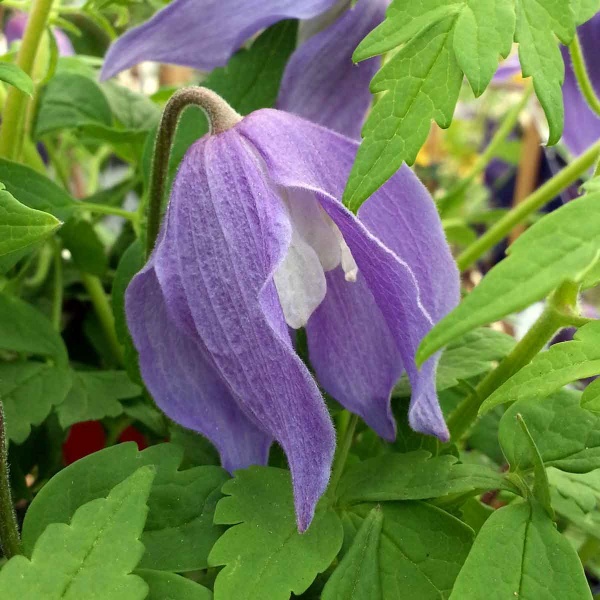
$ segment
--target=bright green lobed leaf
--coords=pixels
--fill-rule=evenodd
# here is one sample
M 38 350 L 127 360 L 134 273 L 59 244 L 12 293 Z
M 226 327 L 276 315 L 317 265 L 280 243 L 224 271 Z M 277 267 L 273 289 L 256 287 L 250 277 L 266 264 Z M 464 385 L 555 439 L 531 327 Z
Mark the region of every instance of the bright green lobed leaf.
M 16 200 L 10 192 L 9 193 L 0 182 L 0 258 L 5 259 L 18 254 L 19 259 L 23 254 L 23 252 L 31 250 L 53 233 L 62 224 L 55 217 L 48 213 L 30 208 Z
M 209 556 L 210 566 L 224 566 L 215 581 L 215 596 L 222 600 L 288 600 L 291 593 L 299 595 L 306 591 L 317 575 L 328 568 L 340 550 L 343 534 L 341 522 L 336 513 L 323 500 L 317 507 L 314 518 L 308 530 L 300 535 L 297 529 L 290 475 L 288 471 L 271 467 L 252 467 L 236 472 L 235 478 L 224 485 L 222 490 L 227 496 L 219 502 L 215 515 L 215 523 L 232 525 L 215 544 Z
M 182 471 L 178 470 L 183 452 L 179 447 L 168 444 L 157 445 L 140 452 L 132 442 L 111 447 L 81 459 L 59 472 L 41 490 L 30 505 L 23 524 L 22 539 L 25 554 L 29 557 L 38 538 L 50 523 L 67 523 L 80 506 L 96 498 L 105 496 L 110 489 L 124 480 L 142 466 L 153 465 L 157 472 L 148 501 L 149 513 L 141 539 L 146 549 L 140 564 L 142 568 L 181 572 L 207 568 L 207 556 L 212 546 L 224 529 L 213 523 L 214 509 L 221 496 L 220 488 L 229 476 L 220 467 L 206 466 Z
M 581 400 L 581 407 L 589 411 L 596 413 L 600 413 L 600 379 L 596 379 L 587 386 L 583 392 Z
M 8 439 L 18 444 L 23 443 L 29 435 L 32 426 L 41 424 L 48 416 L 53 408 L 61 404 L 67 395 L 71 385 L 71 372 L 69 368 L 38 362 L 19 362 L 0 363 L 0 395 L 4 408 L 6 428 L 6 432 Z
M 145 581 L 149 588 L 149 594 L 145 600 L 212 600 L 212 593 L 206 588 L 192 580 L 176 574 L 167 572 L 145 569 L 139 569 L 134 572 Z
M 592 193 L 575 200 L 546 215 L 517 239 L 509 249 L 508 256 L 493 268 L 474 289 L 454 310 L 434 326 L 422 341 L 417 354 L 417 363 L 421 364 L 434 353 L 453 339 L 477 327 L 500 319 L 511 313 L 521 310 L 546 296 L 566 280 L 577 281 L 583 279 L 589 269 L 600 257 L 600 193 Z
M 545 465 L 576 473 L 584 473 L 600 468 L 600 417 L 580 407 L 581 393 L 570 390 L 563 390 L 543 400 L 529 399 L 515 403 L 505 413 L 500 423 L 499 432 L 499 439 L 508 462 L 522 470 L 533 468 L 529 446 L 516 422 L 516 415 L 521 414 L 525 421 Z
M 80 506 L 73 516 L 69 525 L 53 523 L 48 526 L 37 541 L 30 558 L 19 556 L 13 558 L 0 570 L 0 596 L 32 600 L 78 600 L 82 599 L 141 600 L 147 596 L 148 586 L 140 577 L 131 574 L 145 551 L 140 539 L 148 511 L 146 504 L 155 473 L 153 467 L 142 467 L 112 490 L 106 498 L 98 498 Z
M 560 534 L 543 508 L 533 500 L 532 504 L 519 502 L 500 509 L 490 516 L 479 533 L 451 594 L 450 600 L 506 600 L 513 597 L 522 600 L 578 600 L 591 599 L 591 593 L 579 558 L 567 539 Z
M 514 491 L 513 486 L 499 473 L 490 468 L 472 464 L 457 464 L 458 459 L 450 454 L 433 457 L 427 452 L 420 450 L 403 454 L 387 454 L 350 466 L 343 475 L 338 490 L 339 502 L 344 505 L 370 501 L 418 500 L 485 490 L 502 488 Z
M 34 85 L 30 76 L 21 69 L 18 65 L 5 62 L 0 62 L 0 80 L 13 86 L 29 96 L 33 96 Z
M 376 506 L 369 513 L 360 526 L 348 551 L 325 585 L 321 598 L 325 600 L 383 600 L 381 586 L 379 562 L 379 551 L 383 521 L 383 514 L 380 507 Z
M 123 411 L 123 407 L 119 401 L 140 395 L 142 389 L 137 385 L 132 383 L 124 371 L 74 371 L 72 385 L 63 403 L 59 405 L 57 409 L 60 425 L 65 429 L 75 423 L 119 416 Z
M 447 599 L 472 544 L 473 532 L 468 526 L 442 510 L 422 502 L 392 502 L 381 505 L 380 509 L 383 515 L 383 524 L 378 554 L 379 572 L 383 600 L 397 600 L 401 598 L 412 598 L 420 600 L 436 600 Z M 368 517 L 375 505 L 368 503 L 353 506 L 350 511 L 343 513 L 345 536 L 350 542 L 355 538 L 364 520 Z
M 483 413 L 500 404 L 535 398 L 540 400 L 557 391 L 571 382 L 600 374 L 600 320 L 586 325 L 575 333 L 573 340 L 552 345 L 549 350 L 536 355 L 530 363 L 524 367 L 493 392 L 486 400 L 479 411 Z

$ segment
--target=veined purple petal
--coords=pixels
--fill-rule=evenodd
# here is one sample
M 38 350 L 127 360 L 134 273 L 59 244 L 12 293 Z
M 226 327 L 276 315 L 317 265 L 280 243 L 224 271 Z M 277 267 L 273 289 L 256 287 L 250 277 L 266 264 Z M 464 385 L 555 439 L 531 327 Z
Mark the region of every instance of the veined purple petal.
M 283 259 L 290 242 L 291 228 L 283 203 L 267 180 L 259 156 L 235 128 L 226 132 L 206 137 L 192 146 L 183 161 L 173 187 L 168 218 L 155 253 L 155 268 L 172 318 L 181 327 L 190 329 L 202 342 L 221 377 L 248 418 L 280 443 L 288 458 L 292 475 L 299 529 L 304 530 L 311 521 L 316 503 L 327 486 L 335 443 L 333 427 L 317 386 L 292 346 L 273 280 L 273 273 Z M 174 264 L 184 291 L 169 287 Z
M 27 13 L 17 12 L 7 20 L 4 30 L 4 34 L 8 45 L 23 38 L 28 19 Z M 57 28 L 52 29 L 57 45 L 60 56 L 71 56 L 75 54 L 73 46 L 67 35 L 61 30 Z
M 240 409 L 231 392 L 218 374 L 195 331 L 179 329 L 168 314 L 164 293 L 161 289 L 151 259 L 150 263 L 133 279 L 127 291 L 126 302 L 129 327 L 140 356 L 140 368 L 145 383 L 158 406 L 170 418 L 181 425 L 205 435 L 219 450 L 223 467 L 231 472 L 255 464 L 266 464 L 271 438 L 250 421 Z
M 306 326 L 309 355 L 319 382 L 326 391 L 351 411 L 357 414 L 384 439 L 392 442 L 396 436 L 396 427 L 390 404 L 390 393 L 403 372 L 401 357 L 386 322 L 365 281 L 363 274 L 359 272 L 356 282 L 350 283 L 346 281 L 343 270 L 339 267 L 326 274 L 327 292 L 325 299 L 314 312 Z
M 570 153 L 576 156 L 582 153 L 600 138 L 600 117 L 589 107 L 578 86 L 571 62 L 568 50 L 562 46 L 563 57 L 565 64 L 565 81 L 562 87 L 565 113 L 565 121 L 562 140 Z M 577 29 L 588 73 L 596 94 L 600 95 L 600 13 Z
M 288 114 L 270 110 L 260 110 L 239 123 L 238 129 L 252 141 L 264 159 L 270 176 L 281 186 L 312 190 L 318 197 L 323 207 L 340 229 L 394 338 L 412 386 L 412 395 L 409 419 L 416 430 L 447 439 L 448 433 L 438 402 L 435 386 L 436 356 L 432 358 L 418 371 L 414 359 L 419 343 L 435 321 L 458 302 L 458 272 L 445 240 L 439 217 L 432 200 L 409 169 L 403 169 L 369 199 L 374 211 L 385 210 L 393 216 L 388 228 L 373 233 L 339 203 L 339 199 L 356 153 L 357 143 Z M 377 228 L 378 224 L 367 207 L 361 213 L 369 224 Z M 386 240 L 393 248 L 386 246 L 376 235 L 386 236 L 391 231 L 396 238 Z
M 100 79 L 107 79 L 142 61 L 153 61 L 188 66 L 203 70 L 209 70 L 226 64 L 230 56 L 249 38 L 261 29 L 286 18 L 311 18 L 330 8 L 336 0 L 175 0 L 153 16 L 149 21 L 127 32 L 112 44 L 106 56 Z
M 331 25 L 308 39 L 293 54 L 285 70 L 277 106 L 281 109 L 291 112 L 353 138 L 359 138 L 361 129 L 372 98 L 369 88 L 370 81 L 380 66 L 380 60 L 375 58 L 356 65 L 352 62 L 352 54 L 362 39 L 383 20 L 389 0 L 359 0 L 355 7 L 349 9 Z

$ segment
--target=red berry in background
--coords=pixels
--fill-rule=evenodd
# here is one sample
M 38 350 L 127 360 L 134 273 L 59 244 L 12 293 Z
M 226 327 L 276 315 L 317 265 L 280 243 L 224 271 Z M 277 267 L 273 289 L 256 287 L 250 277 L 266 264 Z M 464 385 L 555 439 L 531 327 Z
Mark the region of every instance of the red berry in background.
M 144 435 L 137 430 L 134 426 L 128 426 L 121 434 L 118 439 L 119 444 L 120 443 L 132 441 L 136 443 L 140 451 L 148 447 L 148 443 Z
M 98 451 L 105 447 L 106 435 L 104 428 L 100 421 L 88 421 L 75 424 L 70 429 L 67 438 L 62 447 L 64 465 L 68 465 L 88 455 Z

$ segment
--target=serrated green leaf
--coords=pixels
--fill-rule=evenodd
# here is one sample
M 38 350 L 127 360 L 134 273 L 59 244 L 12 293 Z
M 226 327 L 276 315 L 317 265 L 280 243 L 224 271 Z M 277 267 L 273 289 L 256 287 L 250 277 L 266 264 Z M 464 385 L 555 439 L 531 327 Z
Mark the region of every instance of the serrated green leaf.
M 0 182 L 0 258 L 7 259 L 17 254 L 20 259 L 24 251 L 31 250 L 53 233 L 62 224 L 55 217 L 48 213 L 30 208 L 16 200 Z
M 21 69 L 18 65 L 5 62 L 0 62 L 0 80 L 13 86 L 29 96 L 33 96 L 34 85 L 30 76 Z
M 505 456 L 510 464 L 518 465 L 521 470 L 533 468 L 528 444 L 515 420 L 516 414 L 520 413 L 525 420 L 545 465 L 576 473 L 585 473 L 600 467 L 600 417 L 580 407 L 581 393 L 570 390 L 564 390 L 543 400 L 530 399 L 515 403 L 505 413 L 499 426 L 499 437 Z
M 35 134 L 37 138 L 55 131 L 66 129 L 72 129 L 89 125 L 103 125 L 108 127 L 112 126 L 112 115 L 110 107 L 99 85 L 91 79 L 79 74 L 64 72 L 53 77 L 43 93 L 40 104 L 35 127 Z
M 65 429 L 76 423 L 93 420 L 98 420 L 108 417 L 115 417 L 123 413 L 123 408 L 119 400 L 135 397 L 141 393 L 141 387 L 131 382 L 127 374 L 121 371 L 75 371 L 73 375 L 73 381 L 72 386 L 64 401 L 57 409 L 60 425 Z
M 41 424 L 48 416 L 53 408 L 61 404 L 64 400 L 71 386 L 71 372 L 67 367 L 55 366 L 38 362 L 22 362 L 0 363 L 0 396 L 4 407 L 7 438 L 20 445 L 26 440 L 30 433 L 32 426 Z
M 61 337 L 47 318 L 28 303 L 0 291 L 0 349 L 33 355 L 50 357 L 62 366 L 68 363 L 67 351 Z
M 450 600 L 505 600 L 512 597 L 521 600 L 578 600 L 591 599 L 591 593 L 579 558 L 567 539 L 560 534 L 543 508 L 534 501 L 532 504 L 519 502 L 497 510 L 486 522 L 478 535 L 453 589 Z
M 176 574 L 160 571 L 144 569 L 136 569 L 135 574 L 141 577 L 145 581 L 149 588 L 149 594 L 145 600 L 212 600 L 212 593 L 206 588 L 192 580 Z
M 215 581 L 215 596 L 223 600 L 264 600 L 288 600 L 292 592 L 297 595 L 301 594 L 310 586 L 317 574 L 326 570 L 337 555 L 342 544 L 343 530 L 339 518 L 331 508 L 322 503 L 318 506 L 312 523 L 306 533 L 298 534 L 294 509 L 290 475 L 288 471 L 270 467 L 252 467 L 236 472 L 236 477 L 224 485 L 222 490 L 227 496 L 219 502 L 215 515 L 215 523 L 232 525 L 216 543 L 209 556 L 210 566 L 224 566 Z
M 60 230 L 60 234 L 65 246 L 71 253 L 73 262 L 81 270 L 87 273 L 98 276 L 102 276 L 105 272 L 108 266 L 108 261 L 104 247 L 92 223 L 84 219 L 73 217 L 66 222 Z
M 483 413 L 500 404 L 514 402 L 534 398 L 540 400 L 557 391 L 571 382 L 600 374 L 600 321 L 587 324 L 575 333 L 573 341 L 569 341 L 555 344 L 547 351 L 536 355 L 530 363 L 524 367 L 493 392 L 481 406 L 480 412 Z
M 323 589 L 322 600 L 383 600 L 380 577 L 379 560 L 379 550 L 383 521 L 383 514 L 380 507 L 376 506 L 369 513 L 360 526 L 349 549 Z
M 543 217 L 514 242 L 508 252 L 508 256 L 492 269 L 474 289 L 455 309 L 433 327 L 421 343 L 417 355 L 417 364 L 423 364 L 425 360 L 453 339 L 477 327 L 500 319 L 511 313 L 521 310 L 545 297 L 567 280 L 577 281 L 585 277 L 587 271 L 597 260 L 600 255 L 600 192 L 584 196 Z
M 213 523 L 213 514 L 218 500 L 222 497 L 220 489 L 229 476 L 220 467 L 206 466 L 182 471 L 178 470 L 184 452 L 175 445 L 161 444 L 139 452 L 135 444 L 127 443 L 111 447 L 81 459 L 59 472 L 41 490 L 30 505 L 23 524 L 22 539 L 25 554 L 29 556 L 37 539 L 50 523 L 67 523 L 82 504 L 103 496 L 113 487 L 144 465 L 154 465 L 157 471 L 148 503 L 149 513 L 141 539 L 146 549 L 139 567 L 168 571 L 183 572 L 206 568 L 209 551 L 224 529 Z
M 600 413 L 600 379 L 597 379 L 592 382 L 584 389 L 581 400 L 581 407 L 589 411 L 596 413 Z
M 50 524 L 37 541 L 30 559 L 23 556 L 15 556 L 0 570 L 0 596 L 36 600 L 43 598 L 49 600 L 76 600 L 85 599 L 142 600 L 147 596 L 148 587 L 141 577 L 130 574 L 144 553 L 144 548 L 139 538 L 144 526 L 148 510 L 146 504 L 155 473 L 153 467 L 142 467 L 112 490 L 106 498 L 98 498 L 79 507 L 69 524 Z
M 447 598 L 472 544 L 473 531 L 463 523 L 442 510 L 425 503 L 408 501 L 382 504 L 383 524 L 378 559 L 383 600 L 397 600 L 402 597 L 424 600 L 438 600 Z M 345 534 L 349 541 L 353 539 L 373 508 L 373 504 L 354 505 L 350 512 L 344 512 Z
M 371 84 L 372 93 L 384 92 L 373 108 L 363 128 L 362 134 L 364 138 L 359 150 L 344 193 L 344 204 L 354 211 L 400 167 L 403 161 L 412 164 L 428 134 L 433 119 L 444 129 L 450 125 L 463 77 L 454 54 L 453 45 L 455 17 L 447 17 L 424 30 L 421 35 L 412 39 L 376 74 Z
M 52 214 L 60 220 L 65 221 L 70 217 L 75 206 L 75 200 L 62 188 L 45 176 L 25 165 L 0 158 L 0 180 L 5 186 L 7 191 L 22 203 L 30 208 Z
M 454 455 L 444 455 L 433 457 L 426 451 L 417 451 L 404 454 L 387 454 L 350 466 L 342 477 L 338 490 L 339 500 L 343 505 L 364 502 L 429 499 L 454 494 L 501 488 L 515 490 L 501 474 L 488 467 L 471 464 L 457 464 L 458 460 Z

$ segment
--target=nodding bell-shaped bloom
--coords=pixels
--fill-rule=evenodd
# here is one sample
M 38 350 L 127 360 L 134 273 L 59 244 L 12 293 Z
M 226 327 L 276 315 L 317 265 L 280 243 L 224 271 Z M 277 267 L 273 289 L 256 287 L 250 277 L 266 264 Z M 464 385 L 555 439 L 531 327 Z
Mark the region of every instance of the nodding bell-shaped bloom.
M 301 19 L 298 48 L 291 57 L 284 75 L 277 107 L 299 115 L 349 136 L 357 139 L 371 100 L 368 84 L 379 67 L 379 58 L 356 65 L 351 61 L 352 53 L 364 37 L 383 20 L 389 0 L 359 0 L 353 7 L 350 0 L 173 0 L 168 6 L 157 13 L 147 22 L 127 32 L 109 48 L 100 77 L 106 79 L 140 62 L 149 60 L 186 66 L 208 71 L 226 64 L 230 57 L 252 36 L 267 26 L 284 19 Z
M 28 20 L 28 14 L 21 12 L 17 12 L 7 20 L 4 29 L 4 33 L 8 46 L 23 37 Z M 75 54 L 73 46 L 67 35 L 61 30 L 54 27 L 52 31 L 56 42 L 60 56 L 71 56 Z
M 212 132 L 192 145 L 180 165 L 157 243 L 147 265 L 133 279 L 126 293 L 127 320 L 139 354 L 142 375 L 157 404 L 173 420 L 206 436 L 215 444 L 228 471 L 266 462 L 270 445 L 275 439 L 286 453 L 292 474 L 299 530 L 309 526 L 317 502 L 327 486 L 335 443 L 334 429 L 317 384 L 294 350 L 289 328 L 306 328 L 310 360 L 320 385 L 346 408 L 362 417 L 382 438 L 393 440 L 397 429 L 390 407 L 391 389 L 405 370 L 413 387 L 409 418 L 414 430 L 449 439 L 435 390 L 436 356 L 418 370 L 414 358 L 419 342 L 434 324 L 459 302 L 458 273 L 430 195 L 408 167 L 403 167 L 353 215 L 339 202 L 357 150 L 358 142 L 285 112 L 265 108 L 242 119 L 216 95 L 200 88 L 212 122 Z

